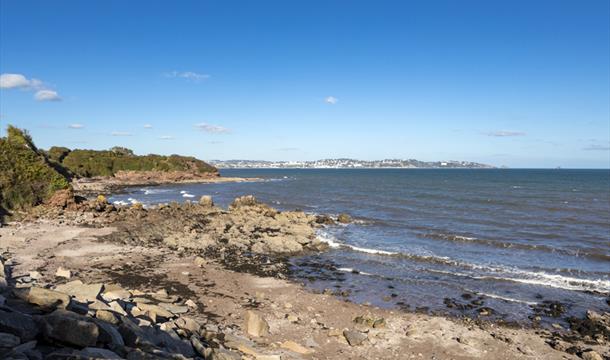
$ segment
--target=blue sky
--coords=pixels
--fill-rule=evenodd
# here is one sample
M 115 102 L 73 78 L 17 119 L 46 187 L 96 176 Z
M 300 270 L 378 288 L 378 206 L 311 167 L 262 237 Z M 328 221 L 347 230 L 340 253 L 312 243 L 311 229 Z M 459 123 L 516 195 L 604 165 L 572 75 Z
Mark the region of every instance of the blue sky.
M 610 2 L 606 0 L 568 1 L 452 1 L 52 1 L 1 0 L 0 9 L 0 126 L 11 124 L 29 129 L 40 148 L 54 145 L 99 149 L 118 145 L 130 147 L 138 153 L 186 154 L 208 159 L 310 160 L 333 157 L 348 157 L 364 159 L 413 158 L 424 160 L 467 160 L 514 167 L 610 167 Z

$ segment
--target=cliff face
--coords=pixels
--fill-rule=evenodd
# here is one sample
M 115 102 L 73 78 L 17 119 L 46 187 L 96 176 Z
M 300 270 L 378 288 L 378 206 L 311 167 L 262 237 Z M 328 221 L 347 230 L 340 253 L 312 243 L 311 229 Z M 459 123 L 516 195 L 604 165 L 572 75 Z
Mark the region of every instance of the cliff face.
M 38 204 L 48 199 L 56 190 L 69 188 L 69 176 L 61 167 L 49 160 L 43 152 L 37 149 L 27 131 L 10 126 L 7 130 L 7 136 L 0 139 L 0 217 L 11 209 L 22 210 Z

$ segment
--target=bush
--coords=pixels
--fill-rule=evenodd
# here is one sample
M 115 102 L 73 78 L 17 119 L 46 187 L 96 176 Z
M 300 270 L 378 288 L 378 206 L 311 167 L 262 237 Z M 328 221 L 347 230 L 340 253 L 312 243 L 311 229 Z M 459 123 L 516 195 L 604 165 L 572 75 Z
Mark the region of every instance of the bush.
M 41 203 L 50 197 L 56 190 L 69 188 L 69 181 L 65 175 L 56 170 L 44 154 L 37 149 L 27 131 L 19 129 L 9 125 L 7 132 L 7 137 L 0 138 L 0 209 L 0 215 L 12 209 L 26 209 Z

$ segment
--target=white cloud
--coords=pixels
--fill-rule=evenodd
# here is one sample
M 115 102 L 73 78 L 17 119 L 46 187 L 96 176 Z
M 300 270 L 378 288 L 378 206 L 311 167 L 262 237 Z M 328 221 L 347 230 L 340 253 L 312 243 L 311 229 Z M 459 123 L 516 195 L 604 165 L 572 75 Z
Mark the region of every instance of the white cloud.
M 132 136 L 132 134 L 128 132 L 114 131 L 112 133 L 111 131 L 111 136 Z
M 0 88 L 10 89 L 13 88 L 26 88 L 30 86 L 30 81 L 24 76 L 20 74 L 13 74 L 8 73 L 0 75 Z
M 325 98 L 325 102 L 332 105 L 336 104 L 339 100 L 336 98 L 332 96 L 329 96 Z
M 225 133 L 229 133 L 230 131 L 229 129 L 218 125 L 214 125 L 205 123 L 198 123 L 193 126 L 201 131 L 202 131 L 210 133 L 220 134 Z
M 151 129 L 154 127 L 150 124 L 145 124 L 143 127 L 146 129 Z
M 80 129 L 84 128 L 84 125 L 76 123 L 72 124 L 71 123 L 68 127 L 72 129 Z
M 13 89 L 17 88 L 29 91 L 35 91 L 34 98 L 38 101 L 58 101 L 62 100 L 57 91 L 51 89 L 40 80 L 35 78 L 29 79 L 21 74 L 4 73 L 0 75 L 0 88 L 5 89 Z
M 171 71 L 173 72 L 166 73 L 165 76 L 169 78 L 180 78 L 185 79 L 189 81 L 195 82 L 199 82 L 207 79 L 211 76 L 207 74 L 203 74 L 190 71 L 185 71 L 181 72 L 177 71 Z
M 583 149 L 583 150 L 588 151 L 610 151 L 610 146 L 608 145 L 592 144 L 584 148 Z
M 53 90 L 40 90 L 35 93 L 34 98 L 38 101 L 61 101 L 61 98 L 57 92 Z
M 174 138 L 174 136 L 164 135 L 166 136 L 161 136 L 157 138 L 160 140 L 173 140 Z
M 493 137 L 506 137 L 525 136 L 526 134 L 527 133 L 521 131 L 517 131 L 499 130 L 500 131 L 495 131 L 484 133 L 485 135 Z

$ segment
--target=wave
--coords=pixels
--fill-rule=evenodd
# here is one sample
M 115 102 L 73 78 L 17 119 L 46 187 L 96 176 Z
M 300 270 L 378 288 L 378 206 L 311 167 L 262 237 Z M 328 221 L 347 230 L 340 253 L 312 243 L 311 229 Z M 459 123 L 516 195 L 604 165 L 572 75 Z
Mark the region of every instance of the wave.
M 577 250 L 562 249 L 546 245 L 536 244 L 528 244 L 505 242 L 496 240 L 482 239 L 459 235 L 439 233 L 429 233 L 422 236 L 429 239 L 466 243 L 473 243 L 507 249 L 511 248 L 523 250 L 529 250 L 540 251 L 578 257 L 586 257 L 601 260 L 610 260 L 610 255 L 581 249 Z
M 193 198 L 196 196 L 191 194 L 185 193 L 184 194 L 183 192 L 182 197 L 187 198 Z
M 607 294 L 610 293 L 610 280 L 596 279 L 587 279 L 548 273 L 523 270 L 501 266 L 481 265 L 455 260 L 448 257 L 444 257 L 432 255 L 419 255 L 407 253 L 359 247 L 339 242 L 333 237 L 326 233 L 321 233 L 317 236 L 319 240 L 328 244 L 331 248 L 338 249 L 346 249 L 369 254 L 396 257 L 421 262 L 429 263 L 470 270 L 477 271 L 482 274 L 465 273 L 454 271 L 446 271 L 435 269 L 424 269 L 431 272 L 437 272 L 455 276 L 466 277 L 473 279 L 481 280 L 510 281 L 533 285 L 537 285 L 576 291 L 590 291 Z

